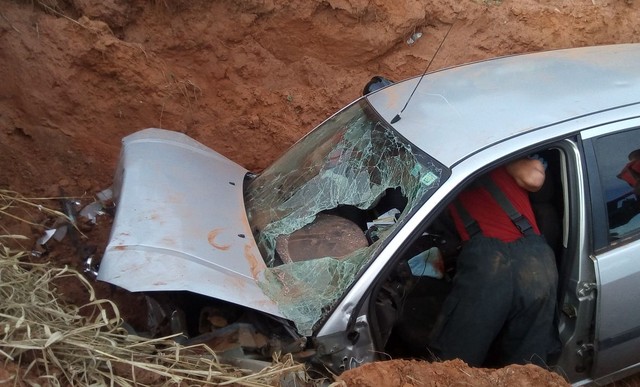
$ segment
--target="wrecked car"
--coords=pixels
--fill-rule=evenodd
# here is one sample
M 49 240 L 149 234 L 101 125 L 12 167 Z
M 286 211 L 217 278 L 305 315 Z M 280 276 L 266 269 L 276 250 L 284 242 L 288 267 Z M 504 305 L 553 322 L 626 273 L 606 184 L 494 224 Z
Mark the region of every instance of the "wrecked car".
M 563 348 L 549 366 L 574 384 L 607 383 L 635 372 L 640 364 L 640 309 L 634 307 L 640 300 L 640 202 L 630 185 L 618 176 L 630 153 L 640 147 L 640 44 L 627 44 L 562 50 L 499 58 L 437 71 L 395 83 L 390 82 L 351 103 L 294 144 L 281 158 L 257 175 L 181 133 L 158 129 L 145 129 L 125 137 L 113 187 L 117 209 L 110 239 L 100 265 L 98 278 L 131 291 L 149 294 L 173 332 L 182 332 L 184 342 L 208 342 L 216 351 L 230 351 L 243 358 L 268 361 L 275 352 L 287 352 L 317 368 L 339 373 L 367 362 L 401 357 L 428 358 L 427 336 L 455 274 L 456 241 L 440 225 L 439 218 L 454 197 L 481 175 L 500 164 L 537 152 L 548 162 L 546 186 L 531 198 L 542 233 L 554 250 L 559 274 L 557 328 Z M 431 276 L 413 276 L 406 262 L 418 252 L 435 248 L 443 257 Z

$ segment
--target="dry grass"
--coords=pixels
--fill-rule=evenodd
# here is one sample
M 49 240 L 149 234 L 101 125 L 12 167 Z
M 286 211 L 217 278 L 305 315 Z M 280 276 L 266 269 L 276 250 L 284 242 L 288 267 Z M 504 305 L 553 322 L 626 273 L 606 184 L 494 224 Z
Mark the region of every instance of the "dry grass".
M 0 221 L 4 218 L 11 218 L 18 221 L 26 223 L 30 225 L 39 226 L 39 224 L 32 221 L 32 217 L 28 216 L 31 212 L 37 211 L 39 213 L 55 218 L 60 218 L 70 222 L 70 220 L 63 212 L 49 208 L 42 203 L 49 203 L 54 200 L 59 200 L 63 198 L 28 198 L 23 196 L 16 192 L 5 189 L 0 189 Z M 16 214 L 22 214 L 27 216 L 22 216 Z
M 285 376 L 305 378 L 306 373 L 303 365 L 294 363 L 290 356 L 275 360 L 272 365 L 257 373 L 251 373 L 225 364 L 205 345 L 186 347 L 177 344 L 169 337 L 158 339 L 148 339 L 128 334 L 122 327 L 122 322 L 117 307 L 109 300 L 97 299 L 93 287 L 81 273 L 67 267 L 53 267 L 49 264 L 27 262 L 27 252 L 11 250 L 0 239 L 0 352 L 0 359 L 8 370 L 14 366 L 19 372 L 3 385 L 27 383 L 34 385 L 116 385 L 121 386 L 144 385 L 222 385 L 267 386 L 278 385 Z M 32 202 L 10 191 L 0 191 L 0 222 L 7 218 L 18 219 L 11 211 L 15 205 L 38 211 L 45 211 L 53 216 L 64 216 L 63 214 Z M 81 306 L 60 303 L 55 286 L 58 281 L 77 281 L 83 285 L 89 297 L 89 302 Z

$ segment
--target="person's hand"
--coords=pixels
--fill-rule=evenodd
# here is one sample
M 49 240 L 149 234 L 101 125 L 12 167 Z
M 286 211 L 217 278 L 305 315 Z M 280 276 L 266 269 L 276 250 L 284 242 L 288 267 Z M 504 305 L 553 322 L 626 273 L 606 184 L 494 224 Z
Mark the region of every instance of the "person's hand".
M 433 247 L 424 251 L 408 260 L 408 263 L 413 276 L 428 276 L 434 278 L 440 279 L 444 277 L 444 262 L 440 251 L 437 247 Z
M 511 162 L 506 165 L 507 173 L 513 177 L 517 184 L 524 189 L 530 192 L 537 192 L 543 185 L 545 178 L 545 167 L 540 159 L 522 158 Z

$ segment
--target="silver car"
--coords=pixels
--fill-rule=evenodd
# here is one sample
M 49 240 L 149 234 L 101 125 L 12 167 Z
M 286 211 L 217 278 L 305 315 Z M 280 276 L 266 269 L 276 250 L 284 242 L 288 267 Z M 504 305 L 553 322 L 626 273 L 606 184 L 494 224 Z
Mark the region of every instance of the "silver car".
M 540 227 L 556 254 L 559 276 L 557 327 L 562 347 L 550 366 L 574 384 L 607 383 L 634 373 L 640 364 L 640 202 L 630 180 L 622 172 L 634 150 L 640 149 L 640 45 L 625 44 L 562 50 L 501 58 L 455 67 L 387 85 L 360 98 L 332 116 L 290 148 L 278 161 L 257 175 L 181 133 L 158 129 L 144 129 L 125 138 L 114 184 L 116 211 L 111 237 L 100 266 L 99 279 L 135 292 L 147 292 L 151 310 L 165 317 L 169 332 L 182 332 L 185 343 L 207 342 L 223 353 L 240 358 L 269 359 L 274 352 L 288 352 L 301 361 L 338 373 L 367 362 L 400 357 L 428 357 L 427 337 L 455 271 L 456 240 L 441 227 L 440 216 L 458 193 L 486 171 L 509 160 L 536 153 L 548 164 L 545 188 L 531 198 Z M 436 248 L 445 266 L 431 276 L 413 277 L 406 262 L 418 252 Z M 159 317 L 153 334 L 164 332 Z

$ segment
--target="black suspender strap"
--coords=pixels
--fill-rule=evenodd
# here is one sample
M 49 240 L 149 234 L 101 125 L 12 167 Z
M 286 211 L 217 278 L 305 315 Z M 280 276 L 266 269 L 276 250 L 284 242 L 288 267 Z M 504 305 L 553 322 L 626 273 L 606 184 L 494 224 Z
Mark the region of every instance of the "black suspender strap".
M 454 200 L 454 205 L 462 221 L 465 228 L 468 233 L 470 238 L 481 232 L 481 230 L 476 220 L 472 218 L 459 199 Z
M 491 195 L 498 203 L 500 206 L 507 214 L 518 230 L 524 235 L 534 235 L 535 233 L 531 224 L 527 218 L 517 211 L 513 205 L 509 200 L 504 193 L 489 176 L 486 175 L 480 178 L 480 183 Z

